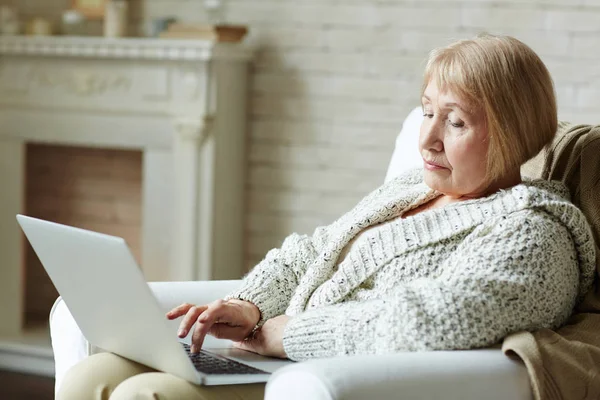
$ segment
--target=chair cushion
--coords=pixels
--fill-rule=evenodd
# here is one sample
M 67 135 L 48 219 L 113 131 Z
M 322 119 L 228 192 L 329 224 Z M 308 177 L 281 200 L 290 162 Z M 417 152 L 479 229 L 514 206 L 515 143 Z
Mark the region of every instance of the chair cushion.
M 423 114 L 422 107 L 419 106 L 412 110 L 403 123 L 401 131 L 396 140 L 395 147 L 388 169 L 385 180 L 387 182 L 407 170 L 422 166 L 423 162 L 418 149 L 418 143 L 420 128 L 423 118 Z

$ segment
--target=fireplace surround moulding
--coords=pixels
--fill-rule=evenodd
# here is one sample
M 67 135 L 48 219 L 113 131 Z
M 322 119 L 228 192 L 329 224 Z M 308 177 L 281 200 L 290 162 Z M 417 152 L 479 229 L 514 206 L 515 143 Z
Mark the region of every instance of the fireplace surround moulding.
M 23 238 L 14 216 L 24 211 L 25 147 L 27 143 L 44 143 L 122 149 L 142 150 L 142 187 L 141 268 L 148 281 L 228 279 L 240 278 L 243 273 L 243 222 L 247 71 L 252 52 L 242 44 L 220 44 L 194 40 L 0 37 L 0 230 L 0 319 L 0 338 L 18 337 L 22 334 Z

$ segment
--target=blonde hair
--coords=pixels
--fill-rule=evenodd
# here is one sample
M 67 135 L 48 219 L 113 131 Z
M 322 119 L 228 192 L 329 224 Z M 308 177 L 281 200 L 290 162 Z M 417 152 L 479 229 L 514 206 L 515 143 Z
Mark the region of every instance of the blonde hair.
M 483 34 L 471 39 L 458 41 L 445 47 L 436 49 L 431 52 L 425 69 L 422 95 L 431 79 L 435 80 L 441 91 L 449 90 L 467 101 L 473 108 L 480 107 L 485 114 L 489 136 L 489 145 L 487 165 L 487 173 L 490 179 L 497 179 L 508 170 L 520 166 L 535 155 L 545 146 L 552 141 L 557 129 L 557 112 L 553 81 L 545 65 L 532 49 L 514 37 Z

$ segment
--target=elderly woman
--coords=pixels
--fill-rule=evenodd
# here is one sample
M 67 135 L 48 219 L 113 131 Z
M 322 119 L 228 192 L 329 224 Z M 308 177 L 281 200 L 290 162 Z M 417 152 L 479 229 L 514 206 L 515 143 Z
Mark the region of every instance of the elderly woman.
M 552 80 L 544 64 L 530 48 L 514 38 L 485 35 L 432 51 L 425 70 L 421 96 L 424 118 L 420 133 L 419 148 L 424 168 L 406 173 L 369 194 L 356 207 L 329 226 L 319 228 L 311 235 L 290 235 L 245 277 L 241 289 L 208 305 L 183 304 L 166 314 L 169 319 L 182 317 L 179 336 L 192 335 L 192 351 L 199 351 L 207 334 L 234 340 L 238 347 L 265 355 L 296 360 L 344 355 L 451 349 L 469 349 L 493 345 L 515 331 L 559 328 L 592 285 L 595 253 L 589 226 L 580 210 L 569 202 L 567 189 L 558 182 L 522 181 L 519 167 L 552 141 L 557 127 L 557 112 Z M 163 398 L 205 399 L 223 393 L 228 388 L 200 387 L 174 377 L 140 380 L 143 384 L 130 384 L 129 377 L 149 370 L 117 356 L 99 354 L 73 368 L 65 380 L 59 399 L 89 397 L 93 382 L 106 380 L 99 371 L 112 371 L 114 385 L 118 385 L 113 398 L 134 398 L 144 392 Z M 262 398 L 263 385 L 237 386 L 236 394 L 243 398 Z M 87 374 L 85 386 L 77 383 L 82 374 Z

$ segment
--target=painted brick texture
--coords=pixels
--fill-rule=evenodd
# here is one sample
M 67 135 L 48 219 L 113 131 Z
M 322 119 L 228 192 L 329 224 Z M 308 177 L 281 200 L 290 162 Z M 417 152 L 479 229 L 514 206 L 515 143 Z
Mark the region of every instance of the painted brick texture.
M 484 31 L 513 35 L 531 46 L 545 61 L 555 80 L 560 118 L 581 123 L 600 123 L 600 0 L 437 0 L 228 0 L 225 11 L 228 22 L 248 24 L 252 32 L 248 41 L 258 49 L 251 71 L 248 150 L 247 266 L 252 266 L 292 231 L 309 233 L 316 225 L 330 223 L 357 202 L 362 196 L 382 182 L 396 136 L 407 113 L 419 103 L 420 76 L 428 51 L 437 46 Z M 140 28 L 153 18 L 171 15 L 188 22 L 204 19 L 203 0 L 132 0 L 132 23 Z M 29 5 L 29 15 L 37 10 L 56 15 L 68 0 L 21 0 Z

